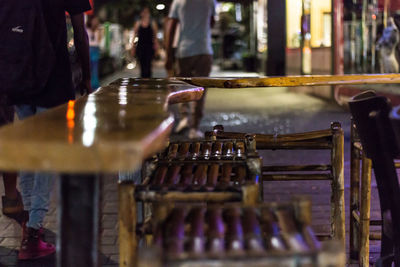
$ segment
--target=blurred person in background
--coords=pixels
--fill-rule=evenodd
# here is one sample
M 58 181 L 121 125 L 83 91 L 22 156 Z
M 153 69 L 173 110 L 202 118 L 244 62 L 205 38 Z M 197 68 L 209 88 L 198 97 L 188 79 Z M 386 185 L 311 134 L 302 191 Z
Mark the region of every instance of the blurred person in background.
M 156 23 L 151 18 L 150 8 L 146 7 L 141 11 L 140 20 L 135 23 L 134 28 L 134 36 L 133 40 L 137 39 L 132 49 L 132 56 L 136 56 L 140 64 L 141 74 L 141 78 L 152 78 L 152 61 L 157 52 L 158 48 L 158 42 L 156 36 L 158 31 Z
M 91 87 L 95 90 L 100 87 L 99 76 L 99 70 L 100 48 L 100 44 L 102 37 L 99 19 L 94 15 L 88 17 L 86 24 L 87 31 L 89 40 L 90 52 L 90 58 L 91 80 Z
M 179 71 L 178 70 L 178 66 L 176 57 L 176 53 L 178 45 L 179 39 L 179 31 L 180 33 L 179 22 L 176 27 L 176 32 L 174 36 L 174 39 L 172 43 L 172 48 L 170 48 L 174 51 L 170 54 L 172 54 L 172 60 L 171 67 L 170 69 L 166 69 L 167 71 L 167 76 L 170 77 L 174 77 L 178 76 Z M 167 36 L 168 32 L 168 22 L 169 18 L 165 17 L 163 22 L 164 26 L 164 36 Z M 167 40 L 169 38 L 164 38 L 164 48 L 168 47 Z
M 214 24 L 215 9 L 216 5 L 215 0 L 174 0 L 169 11 L 166 39 L 166 49 L 167 55 L 166 68 L 169 73 L 173 69 L 174 55 L 173 43 L 177 32 L 178 22 L 180 26 L 179 31 L 179 39 L 176 54 L 178 65 L 178 76 L 183 77 L 205 77 L 210 75 L 212 64 L 212 58 L 213 52 L 211 44 L 211 29 Z M 176 128 L 184 127 L 185 121 L 189 121 L 189 134 L 189 138 L 199 138 L 203 137 L 203 133 L 198 130 L 200 122 L 203 116 L 204 103 L 205 99 L 205 92 L 201 100 L 194 103 L 194 112 L 192 112 L 192 120 L 188 120 L 188 110 L 188 106 L 184 105 L 181 111 L 181 121 Z

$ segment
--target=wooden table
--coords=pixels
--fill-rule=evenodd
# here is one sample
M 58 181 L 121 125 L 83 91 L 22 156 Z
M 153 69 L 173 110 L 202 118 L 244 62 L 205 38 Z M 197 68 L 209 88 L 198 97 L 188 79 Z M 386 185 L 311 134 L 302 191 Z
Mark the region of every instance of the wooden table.
M 183 82 L 168 80 L 156 80 L 121 79 L 87 96 L 0 129 L 0 169 L 8 171 L 47 171 L 61 174 L 60 186 L 58 243 L 59 247 L 57 261 L 57 266 L 99 266 L 98 257 L 100 205 L 100 179 L 103 174 L 121 171 L 132 171 L 138 168 L 143 159 L 164 148 L 172 127 L 174 119 L 168 111 L 169 104 L 201 99 L 203 88 L 189 85 Z
M 48 171 L 61 173 L 59 210 L 60 226 L 58 238 L 59 245 L 58 266 L 98 266 L 98 235 L 100 179 L 103 174 L 135 170 L 143 159 L 161 149 L 164 145 L 172 128 L 173 118 L 168 111 L 168 104 L 197 100 L 201 98 L 204 89 L 199 86 L 229 88 L 260 87 L 337 85 L 348 84 L 400 83 L 400 74 L 389 74 L 385 75 L 352 75 L 330 76 L 286 77 L 235 79 L 120 79 L 90 95 L 14 124 L 0 128 L 0 169 L 7 171 Z M 129 201 L 123 204 L 129 206 Z

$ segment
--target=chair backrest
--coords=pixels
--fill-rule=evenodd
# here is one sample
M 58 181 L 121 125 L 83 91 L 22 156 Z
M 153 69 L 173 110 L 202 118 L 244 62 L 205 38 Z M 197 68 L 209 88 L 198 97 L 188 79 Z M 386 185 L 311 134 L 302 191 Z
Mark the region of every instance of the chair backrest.
M 222 266 L 241 266 L 246 264 L 252 266 L 306 266 L 310 265 L 321 266 L 344 266 L 343 253 L 341 249 L 337 249 L 331 257 L 336 262 L 332 265 L 332 261 L 327 262 L 323 254 L 327 253 L 327 247 L 322 245 L 316 240 L 315 235 L 310 228 L 311 204 L 308 199 L 298 198 L 289 203 L 267 203 L 251 206 L 233 204 L 217 205 L 189 205 L 185 204 L 177 206 L 170 210 L 164 220 L 159 221 L 154 227 L 155 237 L 149 247 L 155 247 L 154 251 L 160 254 L 153 254 L 153 258 L 163 259 L 163 266 Z M 146 261 L 141 259 L 143 254 L 139 253 L 139 264 Z
M 391 240 L 387 246 L 388 242 L 383 242 L 382 246 L 381 257 L 393 252 L 393 245 L 396 252 L 400 247 L 400 230 L 398 226 L 400 223 L 400 190 L 394 161 L 394 157 L 398 154 L 399 148 L 389 116 L 391 110 L 391 106 L 387 98 L 375 95 L 373 92 L 366 92 L 356 96 L 349 102 L 350 110 L 358 132 L 363 148 L 367 155 L 372 161 L 378 188 L 381 207 L 381 214 L 384 222 L 383 227 L 383 237 Z M 400 254 L 395 252 L 396 267 L 400 262 Z
M 138 200 L 149 202 L 175 201 L 180 202 L 210 202 L 241 201 L 245 203 L 257 203 L 259 199 L 259 181 L 261 173 L 261 159 L 257 153 L 254 136 L 248 135 L 244 139 L 210 140 L 192 140 L 171 142 L 167 148 L 148 163 L 144 178 L 141 184 L 137 186 L 135 195 Z
M 267 150 L 269 154 L 274 150 L 318 150 L 319 152 L 326 151 L 330 151 L 330 162 L 322 164 L 302 164 L 287 162 L 280 160 L 278 165 L 274 165 L 270 162 L 262 167 L 262 181 L 292 181 L 305 180 L 309 181 L 322 180 L 327 180 L 331 181 L 331 234 L 322 234 L 318 236 L 323 238 L 328 237 L 340 240 L 344 243 L 345 237 L 344 189 L 344 136 L 343 131 L 339 122 L 332 122 L 330 129 L 288 134 L 254 134 L 256 147 L 257 151 Z M 235 138 L 243 138 L 249 134 L 237 132 L 225 132 L 223 125 L 215 125 L 212 131 L 206 132 L 206 138 L 221 140 Z M 261 194 L 264 197 L 263 186 L 260 186 Z
M 255 149 L 255 140 L 250 136 L 245 139 L 223 140 L 207 140 L 185 141 L 173 142 L 161 153 L 158 156 L 154 163 L 156 166 L 149 178 L 149 185 L 155 190 L 157 186 L 164 188 L 172 187 L 176 189 L 180 186 L 186 190 L 202 186 L 209 187 L 208 190 L 212 191 L 219 186 L 225 187 L 234 186 L 239 186 L 247 182 L 257 183 L 260 175 L 260 159 Z M 258 166 L 254 169 L 251 161 L 255 160 Z
M 301 150 L 328 149 L 332 149 L 332 130 L 339 128 L 341 128 L 340 123 L 335 122 L 331 124 L 331 129 L 320 130 L 300 133 L 278 135 L 274 134 L 255 134 L 255 138 L 257 147 L 255 148 L 262 150 L 264 149 L 269 150 L 281 149 L 286 150 L 297 149 Z M 227 139 L 242 139 L 246 137 L 247 133 L 239 132 L 230 132 L 224 131 L 223 125 L 217 125 L 213 127 L 213 131 L 209 131 L 205 133 L 206 138 Z
M 389 153 L 394 157 L 399 153 L 399 147 L 395 139 L 395 134 L 392 128 L 389 118 L 389 114 L 391 110 L 391 106 L 386 97 L 376 95 L 373 91 L 367 91 L 353 97 L 349 104 L 350 110 L 359 134 L 360 139 L 367 156 L 371 158 L 372 154 L 376 154 L 379 150 L 381 145 L 384 145 Z M 375 112 L 380 112 L 379 119 L 381 127 L 379 128 L 372 122 L 375 120 L 371 114 Z M 379 135 L 378 130 L 383 131 L 385 138 L 379 142 Z
M 394 132 L 396 140 L 395 140 L 397 144 L 400 144 L 400 106 L 397 106 L 393 108 L 390 114 L 390 118 Z

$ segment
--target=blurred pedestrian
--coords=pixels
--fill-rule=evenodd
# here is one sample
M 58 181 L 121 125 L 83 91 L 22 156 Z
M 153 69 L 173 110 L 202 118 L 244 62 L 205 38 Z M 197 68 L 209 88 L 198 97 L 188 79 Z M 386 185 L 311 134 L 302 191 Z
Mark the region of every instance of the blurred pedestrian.
M 387 23 L 387 27 L 383 31 L 382 37 L 378 40 L 376 47 L 379 53 L 380 73 L 399 73 L 399 63 L 396 57 L 396 52 L 400 39 L 399 30 L 396 25 L 394 21 L 393 17 L 389 17 Z
M 100 87 L 99 76 L 99 70 L 100 48 L 100 44 L 102 37 L 100 27 L 100 23 L 98 17 L 94 15 L 92 15 L 87 18 L 86 26 L 89 39 L 90 53 L 90 58 L 91 80 L 91 87 L 95 90 Z
M 18 1 L 10 1 L 0 9 L 0 29 L 3 35 L 0 45 L 7 56 L 0 61 L 0 90 L 7 92 L 8 101 L 16 106 L 16 112 L 21 120 L 51 108 L 75 99 L 75 90 L 72 84 L 72 76 L 67 45 L 66 11 L 70 14 L 74 32 L 74 42 L 82 69 L 82 81 L 80 85 L 82 94 L 92 92 L 90 81 L 89 43 L 84 21 L 84 12 L 91 9 L 89 0 L 20 0 Z M 47 173 L 20 172 L 20 186 L 24 209 L 30 214 L 28 219 L 23 225 L 21 247 L 17 257 L 21 260 L 40 258 L 55 253 L 55 245 L 43 241 L 43 220 L 48 210 L 50 199 L 50 194 L 55 176 Z
M 172 43 L 172 59 L 171 68 L 169 69 L 167 69 L 167 76 L 170 77 L 174 77 L 178 76 L 179 71 L 178 70 L 178 65 L 176 57 L 176 53 L 178 45 L 179 39 L 179 31 L 180 33 L 179 22 L 176 27 L 176 29 L 174 39 Z M 168 27 L 168 22 L 169 18 L 167 16 L 164 21 L 164 36 L 167 36 L 168 32 L 167 33 Z M 164 47 L 167 47 L 167 38 L 164 38 Z
M 150 11 L 149 7 L 145 7 L 140 14 L 140 20 L 135 23 L 134 28 L 134 41 L 137 37 L 137 43 L 133 46 L 132 51 L 132 56 L 136 56 L 139 61 L 140 65 L 141 73 L 141 78 L 152 78 L 152 61 L 158 50 L 158 46 L 157 35 L 158 29 L 156 23 L 152 20 Z
M 215 0 L 174 0 L 169 11 L 169 17 L 166 36 L 167 40 L 167 55 L 166 68 L 169 72 L 173 67 L 173 57 L 174 59 L 173 43 L 177 28 L 178 22 L 180 26 L 179 35 L 180 33 L 176 55 L 179 70 L 177 76 L 184 77 L 205 77 L 210 75 L 212 64 L 212 58 L 213 52 L 211 44 L 211 29 L 214 23 L 215 9 Z M 198 138 L 203 137 L 203 133 L 198 130 L 200 122 L 203 116 L 204 103 L 205 99 L 205 92 L 202 98 L 194 104 L 194 112 L 192 112 L 192 119 L 189 123 L 190 128 L 189 133 L 189 138 Z M 183 113 L 181 121 L 188 121 L 188 111 L 182 110 L 181 113 Z

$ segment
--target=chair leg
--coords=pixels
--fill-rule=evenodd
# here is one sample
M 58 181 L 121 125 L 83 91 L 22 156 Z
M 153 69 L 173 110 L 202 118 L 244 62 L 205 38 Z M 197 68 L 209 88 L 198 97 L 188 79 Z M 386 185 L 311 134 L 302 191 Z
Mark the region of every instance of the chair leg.
M 119 266 L 124 267 L 132 267 L 136 266 L 137 254 L 136 256 L 137 248 L 136 226 L 137 222 L 137 208 L 136 201 L 134 195 L 135 189 L 135 185 L 130 182 L 123 182 L 118 185 L 119 197 L 119 245 L 120 261 Z
M 331 158 L 332 160 L 332 179 L 331 210 L 331 219 L 332 237 L 342 242 L 344 248 L 345 246 L 345 228 L 344 187 L 344 134 L 342 129 L 339 123 L 333 123 L 331 127 L 333 134 L 333 146 Z
M 381 254 L 380 252 L 381 258 L 390 258 L 390 256 L 393 256 L 393 248 L 394 248 L 392 239 L 388 237 L 388 236 L 384 234 L 383 228 L 382 226 L 382 230 L 381 249 Z M 392 261 L 390 260 L 386 260 L 385 262 L 384 260 L 382 266 L 385 267 L 391 267 L 392 265 Z
M 362 162 L 361 194 L 360 215 L 360 244 L 359 242 L 360 249 L 359 262 L 360 266 L 365 267 L 369 267 L 369 238 L 370 216 L 371 190 L 371 176 L 372 164 L 371 160 L 367 158 L 363 155 Z
M 394 259 L 394 255 L 389 255 L 378 259 L 375 263 L 374 266 L 376 267 L 391 266 Z
M 351 262 L 358 262 L 360 249 L 359 246 L 359 226 L 357 221 L 353 216 L 353 211 L 358 211 L 359 209 L 360 198 L 359 194 L 360 190 L 360 151 L 356 148 L 354 144 L 356 140 L 356 132 L 354 124 L 352 122 L 350 142 L 351 147 L 350 171 L 350 226 L 350 243 L 349 241 L 350 249 L 350 258 Z
M 394 262 L 396 267 L 400 266 L 400 248 L 396 246 L 395 245 L 394 252 Z

